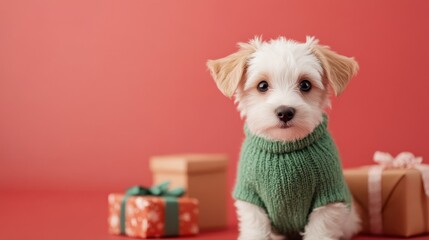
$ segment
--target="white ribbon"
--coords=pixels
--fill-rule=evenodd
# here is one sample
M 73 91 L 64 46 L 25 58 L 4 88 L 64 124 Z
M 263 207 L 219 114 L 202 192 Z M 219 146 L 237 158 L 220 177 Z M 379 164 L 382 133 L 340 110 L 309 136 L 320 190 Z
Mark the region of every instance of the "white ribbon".
M 369 202 L 368 206 L 369 216 L 370 231 L 375 234 L 382 234 L 383 231 L 382 226 L 382 186 L 381 182 L 382 176 L 382 172 L 386 169 L 415 169 L 421 172 L 423 183 L 426 195 L 429 197 L 429 165 L 422 164 L 422 157 L 415 157 L 411 152 L 403 152 L 394 157 L 388 153 L 377 151 L 374 155 L 374 161 L 380 164 L 370 167 L 368 174 L 368 184 Z

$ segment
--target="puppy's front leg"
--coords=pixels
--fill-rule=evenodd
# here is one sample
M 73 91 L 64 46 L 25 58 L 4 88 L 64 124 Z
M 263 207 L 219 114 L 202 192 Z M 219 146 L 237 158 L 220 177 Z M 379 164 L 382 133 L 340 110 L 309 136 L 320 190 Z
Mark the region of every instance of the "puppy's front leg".
M 236 200 L 235 205 L 237 209 L 237 213 L 239 222 L 239 228 L 240 232 L 238 240 L 269 240 L 271 233 L 271 226 L 270 221 L 267 215 L 263 209 L 257 206 L 247 202 Z
M 309 218 L 309 222 L 305 228 L 304 236 L 304 240 L 338 240 L 342 239 L 347 240 L 349 239 L 360 230 L 360 221 L 356 214 L 354 210 L 349 208 L 343 203 L 333 203 L 313 210 Z

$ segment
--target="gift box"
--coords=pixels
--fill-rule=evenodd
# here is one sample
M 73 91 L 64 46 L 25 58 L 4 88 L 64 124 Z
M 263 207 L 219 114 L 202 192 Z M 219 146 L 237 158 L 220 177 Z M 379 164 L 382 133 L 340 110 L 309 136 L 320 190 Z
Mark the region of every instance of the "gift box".
M 225 227 L 227 222 L 226 217 L 227 212 L 226 208 L 227 194 L 226 172 L 227 168 L 227 156 L 216 154 L 183 154 L 181 155 L 157 156 L 152 157 L 150 163 L 154 183 L 159 183 L 165 181 L 169 181 L 173 187 L 183 187 L 186 191 L 186 196 L 198 199 L 200 212 L 199 217 L 199 226 L 201 230 L 213 229 L 217 229 Z
M 378 163 L 383 162 L 381 165 L 345 170 L 344 172 L 345 178 L 353 196 L 353 202 L 362 221 L 362 232 L 368 234 L 384 235 L 404 237 L 408 237 L 423 234 L 429 232 L 429 206 L 427 186 L 424 184 L 428 179 L 428 170 L 427 166 L 412 164 L 413 166 L 407 164 L 400 166 L 394 166 L 394 157 L 390 162 L 379 159 L 380 155 L 374 157 Z
M 129 194 L 128 190 L 126 194 L 109 194 L 108 198 L 109 208 L 109 215 L 108 220 L 110 234 L 121 234 L 133 237 L 140 237 L 145 238 L 152 237 L 185 236 L 195 235 L 199 232 L 198 221 L 198 199 L 183 197 L 178 197 L 168 194 L 164 194 L 164 196 L 150 196 L 146 193 L 134 194 Z M 161 195 L 159 194 L 150 194 L 153 195 Z

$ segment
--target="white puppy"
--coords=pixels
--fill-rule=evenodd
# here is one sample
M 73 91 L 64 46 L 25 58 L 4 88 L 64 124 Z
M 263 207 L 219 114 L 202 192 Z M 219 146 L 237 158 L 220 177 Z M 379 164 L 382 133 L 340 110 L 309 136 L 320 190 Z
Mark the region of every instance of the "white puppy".
M 351 78 L 358 71 L 358 65 L 354 60 L 331 51 L 328 47 L 319 45 L 315 38 L 307 37 L 306 43 L 300 43 L 282 37 L 264 43 L 260 38 L 256 38 L 247 43 L 240 43 L 238 51 L 224 58 L 208 61 L 207 65 L 218 87 L 224 95 L 230 97 L 235 96 L 241 116 L 245 118 L 245 128 L 246 138 L 243 144 L 234 195 L 239 221 L 240 233 L 239 238 L 244 240 L 283 239 L 293 240 L 298 239 L 314 240 L 333 239 L 349 239 L 360 230 L 359 220 L 351 205 L 351 196 L 343 177 L 340 162 L 336 148 L 327 130 L 327 119 L 323 110 L 330 106 L 329 93 L 337 95 L 342 92 Z

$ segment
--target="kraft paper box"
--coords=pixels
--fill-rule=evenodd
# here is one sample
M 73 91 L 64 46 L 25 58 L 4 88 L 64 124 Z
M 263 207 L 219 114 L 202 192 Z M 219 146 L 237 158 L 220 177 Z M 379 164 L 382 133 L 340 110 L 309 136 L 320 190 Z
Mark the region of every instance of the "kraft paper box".
M 198 199 L 200 212 L 199 217 L 199 226 L 201 230 L 225 228 L 227 224 L 227 217 L 226 202 L 228 197 L 227 192 L 226 174 L 228 158 L 224 155 L 216 154 L 184 154 L 180 155 L 158 156 L 151 157 L 150 165 L 153 176 L 153 183 L 156 184 L 166 181 L 170 181 L 171 187 L 183 187 L 186 192 L 186 196 Z
M 387 169 L 382 172 L 381 180 L 382 204 L 382 235 L 408 237 L 423 234 L 429 232 L 429 223 L 428 219 L 429 215 L 428 203 L 428 199 L 425 194 L 423 186 L 421 173 L 415 169 Z M 360 216 L 362 221 L 363 233 L 371 234 L 370 230 L 369 221 L 368 204 L 369 200 L 368 185 L 368 173 L 369 167 L 344 170 L 345 177 L 354 199 L 354 203 Z
M 166 212 L 166 197 L 142 196 L 131 196 L 126 199 L 124 224 L 121 232 L 121 204 L 125 194 L 109 194 L 108 198 L 109 206 L 109 215 L 108 220 L 110 234 L 124 234 L 128 236 L 145 238 L 152 237 L 175 236 L 186 236 L 195 235 L 199 232 L 198 223 L 198 200 L 190 198 L 182 197 L 172 199 L 177 202 L 176 209 L 170 212 Z

